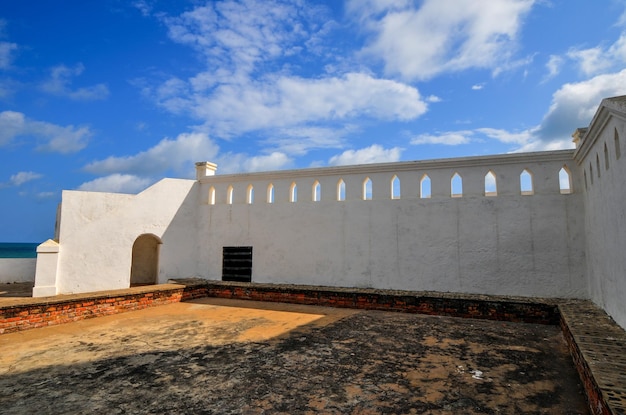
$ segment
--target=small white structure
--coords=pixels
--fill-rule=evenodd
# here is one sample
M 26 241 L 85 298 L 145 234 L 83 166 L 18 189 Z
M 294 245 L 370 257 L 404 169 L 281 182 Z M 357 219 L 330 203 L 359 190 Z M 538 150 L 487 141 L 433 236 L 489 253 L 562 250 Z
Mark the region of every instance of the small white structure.
M 626 243 L 626 170 L 626 96 L 604 100 L 588 129 L 576 131 L 577 150 L 533 153 L 227 175 L 215 175 L 216 165 L 206 162 L 196 163 L 197 180 L 165 179 L 136 195 L 63 191 L 55 247 L 48 243 L 40 249 L 34 295 L 85 292 L 129 287 L 134 284 L 164 283 L 171 278 L 199 277 L 211 280 L 247 280 L 259 282 L 526 296 L 592 298 L 626 328 L 626 256 L 622 252 Z

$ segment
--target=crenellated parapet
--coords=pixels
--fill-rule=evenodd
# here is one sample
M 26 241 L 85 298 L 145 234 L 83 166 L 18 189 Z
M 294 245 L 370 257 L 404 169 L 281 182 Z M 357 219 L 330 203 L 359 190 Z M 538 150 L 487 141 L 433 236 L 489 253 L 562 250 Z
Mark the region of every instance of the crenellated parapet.
M 434 199 L 468 197 L 492 197 L 518 195 L 567 194 L 575 192 L 579 189 L 579 175 L 575 174 L 577 167 L 573 160 L 573 150 L 458 158 L 334 167 L 254 173 L 219 175 L 198 175 L 202 187 L 204 204 L 232 204 L 335 202 L 357 200 Z

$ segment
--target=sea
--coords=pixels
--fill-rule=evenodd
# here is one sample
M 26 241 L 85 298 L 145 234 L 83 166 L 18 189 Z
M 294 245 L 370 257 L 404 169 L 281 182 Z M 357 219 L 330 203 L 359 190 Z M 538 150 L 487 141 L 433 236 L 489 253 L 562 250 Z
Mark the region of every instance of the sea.
M 0 242 L 0 258 L 37 258 L 36 248 L 41 243 L 6 243 Z

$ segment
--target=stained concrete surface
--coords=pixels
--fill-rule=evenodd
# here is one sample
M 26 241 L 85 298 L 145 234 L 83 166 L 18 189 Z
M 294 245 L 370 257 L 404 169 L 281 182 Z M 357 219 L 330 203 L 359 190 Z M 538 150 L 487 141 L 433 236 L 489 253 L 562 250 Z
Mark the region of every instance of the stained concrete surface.
M 152 413 L 190 414 L 381 414 L 588 414 L 578 378 L 558 327 L 374 311 L 365 311 L 208 298 L 63 325 L 0 336 L 0 413 L 87 414 L 102 412 L 113 414 Z

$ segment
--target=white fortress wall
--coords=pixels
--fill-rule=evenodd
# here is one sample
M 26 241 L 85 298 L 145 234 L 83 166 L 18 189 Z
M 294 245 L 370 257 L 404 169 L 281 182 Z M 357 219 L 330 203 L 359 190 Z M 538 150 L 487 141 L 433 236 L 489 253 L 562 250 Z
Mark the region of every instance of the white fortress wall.
M 0 283 L 29 282 L 34 282 L 35 276 L 36 258 L 0 258 Z
M 604 100 L 577 149 L 576 159 L 580 164 L 579 173 L 583 182 L 583 196 L 586 214 L 585 221 L 587 260 L 587 270 L 591 298 L 626 329 L 626 147 L 626 96 Z
M 168 248 L 160 251 L 158 283 L 163 283 L 173 276 L 193 276 L 197 267 L 195 257 L 196 237 L 195 227 L 197 202 L 196 193 L 192 190 L 198 183 L 193 180 L 164 179 L 137 195 L 126 195 L 106 193 L 71 191 L 63 191 L 59 230 L 59 258 L 56 279 L 56 293 L 75 293 L 128 288 L 130 283 L 130 273 L 133 244 L 140 234 L 153 234 Z
M 578 175 L 571 174 L 572 194 L 562 194 L 559 185 L 559 171 L 564 165 L 571 172 L 577 168 L 572 159 L 572 151 L 548 152 L 299 170 L 278 172 L 201 177 L 199 229 L 198 276 L 216 280 L 221 279 L 223 246 L 253 246 L 252 282 L 258 282 L 381 288 L 548 297 L 586 297 L 584 241 L 584 220 Z M 519 174 L 526 169 L 532 174 L 533 194 L 521 194 Z M 451 177 L 457 172 L 463 180 L 462 197 L 451 197 Z M 485 175 L 490 171 L 496 175 L 497 195 L 485 194 Z M 426 174 L 431 180 L 431 198 L 420 197 L 420 182 Z M 363 200 L 363 184 L 367 177 L 372 180 L 372 200 Z M 337 201 L 339 181 L 345 182 L 345 200 Z M 392 191 L 393 177 L 399 178 L 400 196 Z M 270 184 L 274 192 L 274 203 L 268 203 L 267 195 Z M 317 182 L 321 191 L 319 201 L 314 201 Z M 291 201 L 294 183 L 297 187 L 297 201 Z M 250 189 L 254 189 L 254 200 L 250 204 Z

